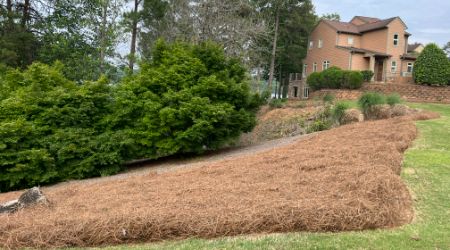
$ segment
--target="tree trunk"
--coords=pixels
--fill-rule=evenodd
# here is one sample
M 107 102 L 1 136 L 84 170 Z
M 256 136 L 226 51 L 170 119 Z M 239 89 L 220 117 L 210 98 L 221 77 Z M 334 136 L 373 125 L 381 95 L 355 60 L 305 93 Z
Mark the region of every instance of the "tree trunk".
M 23 28 L 25 31 L 27 27 L 26 27 L 28 20 L 29 22 L 30 16 L 30 0 L 25 0 L 24 3 L 23 9 L 23 13 L 21 23 L 22 28 Z
M 100 73 L 104 74 L 105 70 L 105 62 L 106 46 L 107 26 L 107 14 L 108 4 L 109 0 L 104 0 L 102 8 L 102 19 L 100 39 L 101 39 L 100 54 Z
M 261 80 L 261 76 L 260 72 L 261 64 L 258 64 L 257 73 L 256 79 L 257 83 L 257 92 L 260 93 L 261 93 L 260 86 Z
M 7 0 L 6 5 L 7 12 L 7 16 L 8 22 L 7 21 L 8 27 L 8 31 L 11 31 L 13 24 L 13 19 L 12 4 L 12 0 Z
M 277 41 L 278 37 L 279 19 L 279 11 L 277 8 L 275 19 L 275 31 L 274 35 L 272 52 L 271 59 L 269 74 L 269 79 L 268 86 L 270 91 L 272 92 L 272 83 L 274 78 L 275 62 L 276 57 Z
M 134 69 L 135 58 L 136 52 L 137 30 L 138 19 L 137 16 L 140 0 L 135 0 L 134 3 L 133 17 L 132 26 L 132 33 L 130 50 L 129 61 L 129 67 L 131 71 L 132 73 Z

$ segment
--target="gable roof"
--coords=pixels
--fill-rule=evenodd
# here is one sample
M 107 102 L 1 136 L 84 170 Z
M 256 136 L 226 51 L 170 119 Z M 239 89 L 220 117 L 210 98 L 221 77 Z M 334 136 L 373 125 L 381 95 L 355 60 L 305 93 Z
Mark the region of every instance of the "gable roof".
M 416 43 L 412 44 L 408 44 L 407 52 L 412 52 L 416 49 L 421 46 L 424 46 L 420 43 Z
M 354 19 L 358 19 L 362 21 L 367 24 L 367 23 L 371 23 L 376 22 L 381 20 L 378 18 L 369 17 L 361 16 L 356 16 L 350 21 L 351 23 Z
M 382 20 L 376 18 L 366 17 L 361 17 L 357 16 L 354 18 L 358 18 L 364 21 L 363 19 L 367 20 L 368 22 L 364 24 L 360 25 L 356 25 L 350 22 L 345 22 L 326 20 L 321 20 L 330 26 L 338 32 L 358 35 L 362 35 L 364 33 L 377 30 L 386 28 L 391 22 L 399 17 L 394 17 Z M 403 21 L 402 22 L 404 25 Z M 405 26 L 407 29 L 406 25 Z

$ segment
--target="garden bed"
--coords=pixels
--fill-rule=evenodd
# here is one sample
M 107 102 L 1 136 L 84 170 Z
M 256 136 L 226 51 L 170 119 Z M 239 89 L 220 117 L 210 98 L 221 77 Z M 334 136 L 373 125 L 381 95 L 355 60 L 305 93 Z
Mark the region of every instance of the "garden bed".
M 411 197 L 406 187 L 399 176 L 403 153 L 416 136 L 416 129 L 411 116 L 392 119 L 353 124 L 320 133 L 316 136 L 273 150 L 250 156 L 221 161 L 198 168 L 160 174 L 153 174 L 90 184 L 77 183 L 43 189 L 50 202 L 49 206 L 25 209 L 13 215 L 0 215 L 0 247 L 10 248 L 35 247 L 99 246 L 135 242 L 145 242 L 196 237 L 214 237 L 256 233 L 302 231 L 345 231 L 395 227 L 409 222 L 412 218 Z M 0 194 L 0 202 L 8 200 L 13 194 Z M 433 117 L 421 113 L 417 118 L 424 119 Z

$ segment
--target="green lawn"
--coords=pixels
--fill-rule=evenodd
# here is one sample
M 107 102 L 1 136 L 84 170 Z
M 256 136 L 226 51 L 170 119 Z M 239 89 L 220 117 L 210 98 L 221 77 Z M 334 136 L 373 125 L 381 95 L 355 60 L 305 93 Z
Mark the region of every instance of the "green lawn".
M 439 112 L 443 117 L 437 120 L 421 121 L 417 122 L 419 137 L 415 142 L 413 147 L 406 152 L 402 177 L 410 188 L 415 201 L 416 219 L 410 224 L 397 229 L 339 233 L 298 233 L 246 236 L 207 240 L 198 239 L 142 245 L 112 247 L 107 249 L 409 249 L 450 249 L 450 105 L 426 104 L 410 104 L 410 106 Z

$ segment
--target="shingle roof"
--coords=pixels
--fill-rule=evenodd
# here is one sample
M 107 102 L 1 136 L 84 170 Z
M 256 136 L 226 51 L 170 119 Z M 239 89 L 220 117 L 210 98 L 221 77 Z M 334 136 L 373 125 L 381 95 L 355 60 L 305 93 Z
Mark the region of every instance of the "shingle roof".
M 356 25 L 352 23 L 346 22 L 335 21 L 327 20 L 322 20 L 326 23 L 338 31 L 338 32 L 354 34 L 360 35 L 366 32 L 385 28 L 391 22 L 397 18 L 395 17 L 391 18 L 382 20 L 374 18 L 364 17 L 362 17 L 372 21 L 365 24 L 360 25 Z
M 380 19 L 371 17 L 360 16 L 356 16 L 353 18 L 357 18 L 361 20 L 366 23 L 371 23 L 375 22 L 380 21 Z
M 401 59 L 416 60 L 418 56 L 418 54 L 412 53 L 406 53 L 408 54 L 403 54 L 401 57 Z

